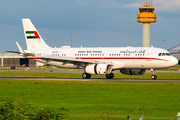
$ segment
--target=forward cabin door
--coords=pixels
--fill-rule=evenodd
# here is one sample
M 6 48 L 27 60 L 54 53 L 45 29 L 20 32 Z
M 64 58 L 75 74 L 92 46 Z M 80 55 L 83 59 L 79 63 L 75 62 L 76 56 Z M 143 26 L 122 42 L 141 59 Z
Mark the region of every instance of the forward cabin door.
M 152 49 L 148 49 L 150 50 L 147 50 L 146 57 L 146 61 L 151 61 L 152 51 Z

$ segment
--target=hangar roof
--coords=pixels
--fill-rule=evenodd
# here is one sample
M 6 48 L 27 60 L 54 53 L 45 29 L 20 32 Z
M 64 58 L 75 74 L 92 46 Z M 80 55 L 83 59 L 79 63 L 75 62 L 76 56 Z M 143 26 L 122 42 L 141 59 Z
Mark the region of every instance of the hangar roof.
M 180 44 L 177 45 L 167 50 L 170 51 L 175 51 L 180 50 Z

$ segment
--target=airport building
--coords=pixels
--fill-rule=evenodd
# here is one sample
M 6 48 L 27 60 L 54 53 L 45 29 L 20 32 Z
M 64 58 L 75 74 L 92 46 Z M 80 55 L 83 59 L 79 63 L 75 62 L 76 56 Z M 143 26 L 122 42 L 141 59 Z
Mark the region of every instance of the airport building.
M 179 61 L 180 59 L 180 44 L 177 45 L 173 47 L 168 50 L 172 56 L 176 57 Z
M 34 60 L 26 58 L 23 57 L 15 53 L 2 53 L 4 54 L 0 53 L 0 65 L 4 67 L 9 67 L 14 66 L 18 67 L 25 66 L 31 67 L 36 66 L 38 66 L 39 63 L 38 63 Z

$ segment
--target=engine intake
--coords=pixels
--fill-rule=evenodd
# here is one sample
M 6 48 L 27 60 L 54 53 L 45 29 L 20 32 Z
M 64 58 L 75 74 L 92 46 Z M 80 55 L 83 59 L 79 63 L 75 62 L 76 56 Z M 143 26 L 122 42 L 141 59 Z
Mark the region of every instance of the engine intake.
M 101 75 L 106 74 L 110 74 L 112 72 L 112 68 L 111 65 L 107 64 L 92 64 L 85 67 L 85 72 L 89 74 L 103 74 Z
M 146 69 L 120 69 L 120 72 L 124 74 L 131 75 L 143 75 L 146 71 Z

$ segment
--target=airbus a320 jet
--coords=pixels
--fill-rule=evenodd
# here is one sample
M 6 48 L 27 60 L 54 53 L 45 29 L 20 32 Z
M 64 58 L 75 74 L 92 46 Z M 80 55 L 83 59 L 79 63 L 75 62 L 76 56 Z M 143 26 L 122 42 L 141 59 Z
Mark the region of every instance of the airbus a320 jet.
M 76 48 L 72 48 L 69 46 L 63 46 L 60 48 L 53 48 L 48 46 L 30 20 L 31 19 L 22 19 L 22 20 L 27 48 L 27 50 L 23 50 L 21 46 L 16 42 L 20 52 L 16 52 L 24 57 L 35 60 L 42 63 L 54 66 L 61 67 L 65 68 L 84 69 L 84 73 L 82 75 L 83 78 L 91 78 L 91 74 L 105 75 L 107 79 L 112 79 L 114 76 L 113 71 L 118 70 L 123 74 L 132 75 L 143 75 L 146 71 L 146 69 L 152 69 L 152 74 L 151 78 L 156 80 L 157 76 L 155 74 L 155 69 L 166 68 L 174 66 L 179 62 L 175 57 L 171 56 L 169 52 L 163 49 L 152 47 L 96 47 L 92 47 L 83 48 L 85 47 Z M 11 52 L 13 51 L 8 51 Z

